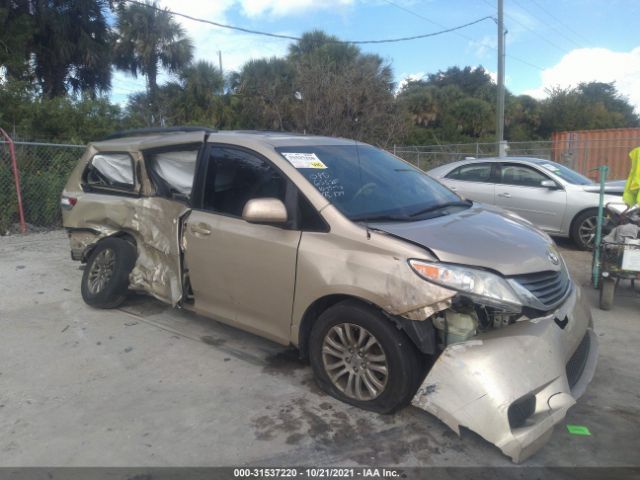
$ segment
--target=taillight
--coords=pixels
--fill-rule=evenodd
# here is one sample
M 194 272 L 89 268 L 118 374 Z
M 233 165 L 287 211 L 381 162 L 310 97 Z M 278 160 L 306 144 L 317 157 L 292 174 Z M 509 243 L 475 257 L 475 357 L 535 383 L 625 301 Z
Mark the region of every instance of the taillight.
M 77 203 L 77 199 L 78 198 L 69 196 L 63 195 L 62 195 L 60 203 L 62 208 L 68 210 L 70 210 Z

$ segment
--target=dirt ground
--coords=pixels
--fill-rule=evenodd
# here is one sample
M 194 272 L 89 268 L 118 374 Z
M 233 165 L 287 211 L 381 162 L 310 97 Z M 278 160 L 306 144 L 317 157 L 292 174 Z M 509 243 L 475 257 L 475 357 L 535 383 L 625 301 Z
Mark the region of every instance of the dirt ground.
M 467 430 L 460 438 L 434 417 L 411 406 L 394 415 L 379 415 L 350 407 L 318 391 L 308 366 L 297 359 L 295 352 L 208 319 L 172 309 L 143 295 L 131 298 L 122 308 L 104 312 L 87 307 L 81 299 L 79 263 L 71 262 L 65 233 L 55 232 L 0 238 L 0 466 L 128 466 L 299 465 L 496 466 L 512 464 L 498 449 Z M 604 313 L 596 307 L 597 294 L 589 285 L 590 255 L 562 242 L 561 251 L 594 307 L 592 311 L 600 343 L 600 359 L 593 383 L 562 424 L 558 425 L 549 443 L 523 466 L 638 466 L 640 437 L 640 296 L 625 285 L 619 289 L 613 311 Z M 592 436 L 572 436 L 566 431 L 565 424 L 587 425 Z

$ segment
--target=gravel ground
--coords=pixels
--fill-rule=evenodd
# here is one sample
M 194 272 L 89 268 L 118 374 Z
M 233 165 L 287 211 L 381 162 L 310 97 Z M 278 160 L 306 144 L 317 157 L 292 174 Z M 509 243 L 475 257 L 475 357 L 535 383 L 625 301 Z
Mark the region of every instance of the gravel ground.
M 412 406 L 390 416 L 361 411 L 326 396 L 315 387 L 309 366 L 297 360 L 294 352 L 257 337 L 192 314 L 174 310 L 148 297 L 135 296 L 119 309 L 107 311 L 91 309 L 83 303 L 78 290 L 82 271 L 70 259 L 65 233 L 56 231 L 25 236 L 0 237 L 0 416 L 0 466 L 196 466 L 249 464 L 272 465 L 377 465 L 499 466 L 512 464 L 496 448 L 468 430 L 459 438 L 434 417 Z M 590 388 L 555 431 L 549 443 L 523 466 L 638 466 L 640 437 L 640 379 L 637 373 L 640 357 L 640 297 L 625 286 L 619 292 L 612 312 L 592 311 L 600 342 L 600 362 Z M 597 294 L 589 285 L 590 254 L 573 250 L 564 241 L 560 246 L 574 277 L 595 307 Z M 564 423 L 586 425 L 593 434 L 587 437 L 568 435 Z

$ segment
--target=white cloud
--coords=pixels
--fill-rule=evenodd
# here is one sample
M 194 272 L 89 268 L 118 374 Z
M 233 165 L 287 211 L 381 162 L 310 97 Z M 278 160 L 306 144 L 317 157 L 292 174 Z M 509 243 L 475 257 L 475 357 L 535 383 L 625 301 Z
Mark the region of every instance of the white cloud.
M 247 60 L 285 55 L 291 42 L 290 40 L 247 34 L 202 23 L 176 16 L 176 20 L 181 23 L 193 41 L 195 48 L 195 58 L 209 61 L 218 65 L 218 51 L 222 52 L 223 68 L 226 72 L 239 69 Z M 232 23 L 226 15 L 232 9 L 239 9 L 246 16 L 274 15 L 275 16 L 292 15 L 319 8 L 332 8 L 339 5 L 350 5 L 354 0 L 219 0 L 215 1 L 207 0 L 162 0 L 162 6 L 173 11 L 225 24 Z M 278 31 L 276 33 L 295 37 L 294 32 Z
M 537 98 L 543 98 L 547 96 L 545 89 L 556 87 L 566 88 L 574 87 L 581 82 L 597 81 L 602 82 L 614 82 L 619 93 L 626 96 L 635 107 L 636 111 L 640 112 L 640 46 L 628 52 L 618 52 L 603 48 L 585 48 L 573 50 L 564 56 L 558 64 L 544 70 L 541 75 L 542 81 L 540 87 L 522 92 Z
M 250 17 L 254 17 L 266 14 L 276 16 L 282 16 L 303 13 L 311 10 L 326 9 L 333 9 L 340 7 L 348 6 L 354 3 L 354 0 L 240 0 L 239 2 L 245 15 Z
M 398 83 L 396 91 L 399 92 L 409 81 L 413 81 L 420 80 L 426 77 L 426 72 L 414 72 L 416 73 L 407 74 L 403 73 L 398 77 L 402 79 Z
M 495 35 L 486 35 L 478 40 L 472 40 L 469 42 L 469 46 L 476 56 L 481 58 L 485 58 L 490 55 L 494 58 L 497 47 L 497 39 Z

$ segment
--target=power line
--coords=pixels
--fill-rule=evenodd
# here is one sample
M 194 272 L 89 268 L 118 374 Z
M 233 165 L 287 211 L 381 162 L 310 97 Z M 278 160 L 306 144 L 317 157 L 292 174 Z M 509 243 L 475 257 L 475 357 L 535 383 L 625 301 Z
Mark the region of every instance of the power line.
M 538 37 L 551 46 L 557 49 L 563 53 L 568 54 L 569 52 L 565 49 L 559 46 L 555 43 L 551 41 L 533 29 L 529 28 L 528 26 L 521 22 L 517 19 L 510 15 L 505 13 L 505 17 L 509 18 L 513 22 L 521 26 Z M 487 0 L 482 1 L 493 8 L 493 5 Z
M 249 29 L 241 27 L 224 24 L 196 17 L 162 8 L 136 0 L 124 0 L 125 2 L 147 7 L 159 11 L 165 12 L 194 21 L 232 30 L 239 31 L 246 33 L 276 38 L 299 41 L 303 38 L 292 36 L 279 34 Z M 388 39 L 372 40 L 328 40 L 327 43 L 350 44 L 371 44 L 394 43 L 414 40 L 432 37 L 456 31 L 476 24 L 488 19 L 494 19 L 490 16 L 486 16 L 465 24 L 435 32 L 412 36 Z
M 426 17 L 414 11 L 396 3 L 390 0 L 383 0 L 387 3 L 397 8 L 426 21 L 442 28 L 446 28 L 445 26 Z M 542 71 L 545 69 L 526 60 L 520 58 L 516 56 L 510 54 L 506 54 L 507 57 L 511 59 L 538 70 Z M 459 32 L 454 32 L 459 36 L 471 42 L 475 42 L 476 40 L 464 34 Z M 497 52 L 497 48 L 493 46 L 487 45 L 487 47 Z M 495 20 L 494 16 L 489 18 L 491 18 Z
M 557 17 L 544 7 L 536 0 L 529 0 L 533 3 L 541 10 L 547 14 L 548 16 L 557 21 L 559 25 L 563 26 L 569 31 L 573 33 L 576 37 L 584 41 L 588 44 L 592 44 L 592 42 L 583 35 L 572 28 Z
M 548 24 L 548 26 L 555 31 L 562 37 L 575 45 L 579 48 L 582 48 L 582 45 L 577 42 L 572 38 L 566 35 L 563 31 L 559 29 L 553 24 Z M 535 14 L 526 8 L 517 0 L 511 0 L 515 3 L 524 11 L 529 13 L 532 17 L 537 18 Z

